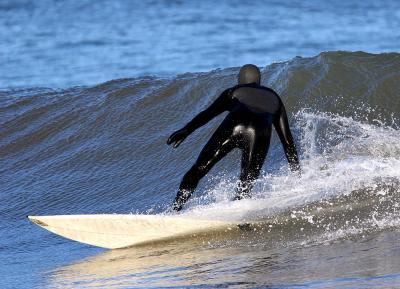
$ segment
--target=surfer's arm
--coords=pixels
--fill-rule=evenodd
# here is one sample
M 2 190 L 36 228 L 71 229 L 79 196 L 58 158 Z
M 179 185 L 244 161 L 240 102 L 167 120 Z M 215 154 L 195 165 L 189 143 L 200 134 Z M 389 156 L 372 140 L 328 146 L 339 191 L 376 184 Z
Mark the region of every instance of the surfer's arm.
M 187 129 L 190 134 L 198 128 L 204 125 L 215 117 L 228 109 L 231 91 L 231 89 L 228 89 L 221 93 L 221 94 L 210 106 L 201 112 L 190 121 L 183 129 Z
M 287 115 L 284 107 L 282 103 L 279 114 L 274 121 L 274 126 L 278 135 L 283 146 L 286 157 L 289 163 L 290 169 L 294 172 L 300 172 L 300 166 L 297 152 L 296 148 L 289 126 Z
M 178 147 L 183 140 L 190 134 L 198 128 L 202 126 L 218 115 L 227 110 L 228 110 L 231 98 L 231 93 L 232 89 L 228 89 L 221 93 L 221 94 L 209 107 L 201 112 L 196 116 L 187 124 L 181 129 L 175 132 L 171 135 L 167 141 L 167 144 L 175 143 L 173 145 L 174 148 Z

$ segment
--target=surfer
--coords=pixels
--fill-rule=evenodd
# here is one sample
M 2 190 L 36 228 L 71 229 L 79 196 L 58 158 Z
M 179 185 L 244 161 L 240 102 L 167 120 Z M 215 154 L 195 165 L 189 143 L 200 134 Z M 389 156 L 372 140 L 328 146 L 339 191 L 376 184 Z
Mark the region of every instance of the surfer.
M 241 67 L 238 77 L 238 85 L 227 89 L 206 109 L 193 118 L 187 125 L 172 134 L 167 141 L 167 144 L 177 148 L 186 138 L 190 134 L 224 111 L 230 111 L 202 150 L 196 162 L 184 176 L 173 204 L 173 209 L 179 211 L 192 194 L 201 178 L 205 176 L 215 164 L 235 148 L 239 148 L 242 152 L 240 181 L 237 187 L 235 200 L 248 197 L 253 183 L 259 175 L 270 145 L 271 129 L 273 124 L 282 143 L 286 157 L 292 171 L 300 172 L 300 167 L 296 148 L 290 130 L 284 106 L 278 94 L 270 88 L 260 85 L 261 74 L 257 66 L 250 64 Z

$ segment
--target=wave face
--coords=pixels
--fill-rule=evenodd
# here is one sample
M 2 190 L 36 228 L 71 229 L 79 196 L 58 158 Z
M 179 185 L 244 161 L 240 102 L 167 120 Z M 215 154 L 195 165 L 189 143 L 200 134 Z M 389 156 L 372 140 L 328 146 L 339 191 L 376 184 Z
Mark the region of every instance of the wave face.
M 27 88 L 0 91 L 0 176 L 1 180 L 0 213 L 6 221 L 1 226 L 1 247 L 8 247 L 13 253 L 30 251 L 48 235 L 38 233 L 25 220 L 26 215 L 105 213 L 161 213 L 168 209 L 173 199 L 182 176 L 193 163 L 204 144 L 224 116 L 219 117 L 194 133 L 176 151 L 165 144 L 170 133 L 184 125 L 195 115 L 208 106 L 222 90 L 235 84 L 238 68 L 230 68 L 204 73 L 189 73 L 167 78 L 147 77 L 114 80 L 94 86 L 59 90 L 47 88 Z M 274 231 L 280 236 L 286 236 L 289 241 L 300 237 L 303 243 L 324 241 L 399 227 L 398 209 L 400 205 L 400 97 L 400 53 L 370 54 L 362 52 L 326 52 L 310 58 L 296 58 L 290 61 L 269 65 L 262 70 L 262 82 L 280 93 L 290 115 L 290 121 L 299 151 L 303 173 L 299 179 L 289 172 L 278 138 L 274 135 L 262 176 L 254 186 L 253 199 L 230 203 L 238 175 L 240 156 L 235 151 L 216 166 L 202 182 L 183 214 L 204 218 L 239 220 L 265 220 L 265 230 Z M 53 246 L 61 241 L 51 239 L 49 244 Z

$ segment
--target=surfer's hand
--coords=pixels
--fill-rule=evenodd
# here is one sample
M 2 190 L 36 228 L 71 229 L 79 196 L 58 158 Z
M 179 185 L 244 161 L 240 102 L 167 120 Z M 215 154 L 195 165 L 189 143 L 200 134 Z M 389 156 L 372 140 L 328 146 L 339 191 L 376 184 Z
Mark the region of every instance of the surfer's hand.
M 173 144 L 173 148 L 177 148 L 185 139 L 189 134 L 189 132 L 188 130 L 183 128 L 175 132 L 168 138 L 167 143 L 168 145 Z

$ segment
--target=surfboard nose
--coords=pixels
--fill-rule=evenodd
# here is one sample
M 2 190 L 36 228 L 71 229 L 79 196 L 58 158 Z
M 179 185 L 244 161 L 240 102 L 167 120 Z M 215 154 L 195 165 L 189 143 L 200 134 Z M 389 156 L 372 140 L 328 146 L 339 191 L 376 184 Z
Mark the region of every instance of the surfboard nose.
M 41 221 L 35 216 L 27 216 L 29 220 L 38 225 L 44 227 L 44 226 L 48 226 L 45 222 Z
M 130 247 L 135 245 L 168 240 L 185 237 L 192 237 L 196 235 L 211 232 L 229 230 L 234 227 L 235 223 L 215 220 L 201 220 L 179 216 L 147 215 L 117 214 L 96 214 L 92 215 L 66 215 L 44 216 L 28 216 L 29 220 L 43 228 L 62 237 L 88 244 L 105 248 L 112 249 Z

